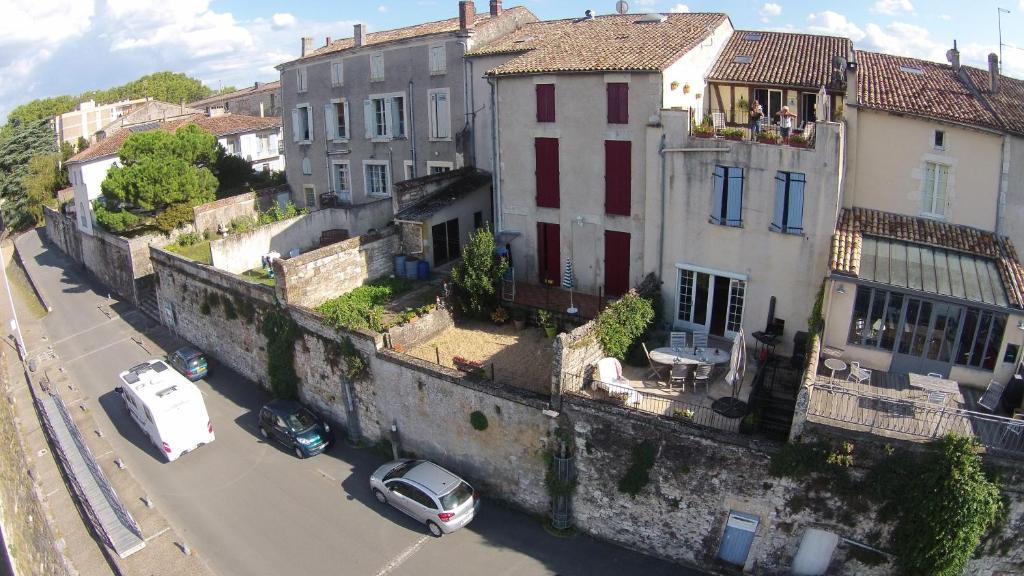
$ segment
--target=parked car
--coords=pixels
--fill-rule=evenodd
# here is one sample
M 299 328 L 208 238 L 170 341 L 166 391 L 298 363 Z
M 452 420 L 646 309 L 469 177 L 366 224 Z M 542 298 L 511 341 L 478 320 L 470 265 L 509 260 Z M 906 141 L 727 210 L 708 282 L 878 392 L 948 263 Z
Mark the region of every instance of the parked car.
M 208 363 L 206 358 L 202 351 L 193 346 L 186 346 L 175 351 L 168 356 L 168 362 L 179 372 L 191 381 L 195 381 L 204 377 L 208 374 Z
M 289 400 L 275 400 L 262 407 L 259 416 L 259 430 L 264 439 L 272 439 L 291 449 L 299 459 L 319 454 L 335 441 L 329 425 L 298 402 Z
M 452 532 L 468 524 L 477 513 L 480 505 L 479 495 L 468 483 L 449 471 L 430 461 L 403 459 L 390 462 L 378 468 L 370 477 L 370 488 L 375 498 L 380 502 L 389 504 L 427 526 L 431 534 L 436 537 Z

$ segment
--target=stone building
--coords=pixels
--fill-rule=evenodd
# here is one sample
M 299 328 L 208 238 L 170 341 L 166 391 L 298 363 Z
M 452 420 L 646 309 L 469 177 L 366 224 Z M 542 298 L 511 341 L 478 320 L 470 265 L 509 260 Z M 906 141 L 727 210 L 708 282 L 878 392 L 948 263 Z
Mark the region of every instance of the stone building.
M 200 110 L 209 116 L 224 114 L 237 114 L 262 117 L 266 116 L 275 117 L 281 117 L 281 84 L 279 80 L 270 82 L 255 82 L 252 86 L 189 103 L 189 107 Z

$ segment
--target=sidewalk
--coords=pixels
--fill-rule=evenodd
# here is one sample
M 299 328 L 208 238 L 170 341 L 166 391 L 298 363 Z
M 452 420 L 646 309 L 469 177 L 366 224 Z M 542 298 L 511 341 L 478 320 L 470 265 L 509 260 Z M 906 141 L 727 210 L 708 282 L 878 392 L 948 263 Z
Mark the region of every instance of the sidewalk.
M 183 541 L 156 508 L 148 508 L 144 503 L 145 490 L 136 482 L 129 470 L 117 468 L 117 455 L 102 435 L 113 432 L 100 430 L 92 416 L 96 400 L 82 394 L 48 343 L 49 339 L 41 322 L 41 308 L 25 301 L 35 295 L 12 284 L 12 291 L 28 357 L 36 367 L 28 384 L 12 343 L 5 339 L 6 366 L 15 408 L 29 461 L 27 464 L 43 498 L 57 542 L 73 571 L 82 574 L 168 575 L 176 576 L 213 574 L 195 552 L 185 555 L 179 545 Z M 74 420 L 103 471 L 128 510 L 138 523 L 147 542 L 146 547 L 125 559 L 120 559 L 97 539 L 73 500 L 64 479 L 62 471 L 52 454 L 32 401 L 32 393 L 41 391 L 43 385 L 60 396 L 72 412 Z M 11 261 L 12 244 L 6 241 L 3 247 L 4 265 Z M 10 309 L 4 304 L 0 318 L 6 326 L 10 324 Z M 6 303 L 6 289 L 0 284 L 0 297 Z M 141 345 L 156 347 L 150 342 L 142 341 Z

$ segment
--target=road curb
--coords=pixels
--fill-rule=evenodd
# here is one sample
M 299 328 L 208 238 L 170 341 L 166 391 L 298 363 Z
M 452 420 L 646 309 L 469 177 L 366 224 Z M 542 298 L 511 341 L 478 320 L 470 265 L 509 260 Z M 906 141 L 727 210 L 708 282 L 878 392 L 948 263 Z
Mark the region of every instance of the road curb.
M 12 238 L 11 242 L 13 249 L 14 259 L 15 263 L 19 266 L 27 278 L 33 291 L 41 303 L 48 313 L 54 311 L 49 302 L 33 277 L 29 272 L 27 267 L 24 262 L 14 238 Z

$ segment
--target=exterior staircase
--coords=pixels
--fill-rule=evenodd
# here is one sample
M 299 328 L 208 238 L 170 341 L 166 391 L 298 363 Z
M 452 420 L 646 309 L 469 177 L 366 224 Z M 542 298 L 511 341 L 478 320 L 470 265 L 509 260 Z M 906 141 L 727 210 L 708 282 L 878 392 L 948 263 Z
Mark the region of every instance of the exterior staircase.
M 156 292 L 152 286 L 149 286 L 148 289 L 140 289 L 138 293 L 139 303 L 139 309 L 146 315 L 160 323 L 160 315 Z
M 784 441 L 788 439 L 794 415 L 796 399 L 801 374 L 799 370 L 794 370 L 776 356 L 770 356 L 759 368 L 750 398 L 751 409 L 758 414 L 758 429 L 761 434 Z

